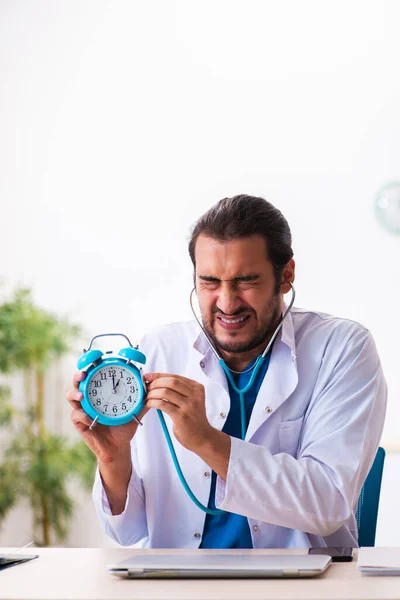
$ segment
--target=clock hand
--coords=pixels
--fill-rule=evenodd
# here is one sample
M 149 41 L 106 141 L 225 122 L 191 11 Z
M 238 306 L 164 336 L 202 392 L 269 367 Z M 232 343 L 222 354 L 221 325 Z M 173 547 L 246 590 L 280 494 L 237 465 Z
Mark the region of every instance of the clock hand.
M 115 393 L 115 385 L 114 381 L 115 377 L 113 374 L 112 378 L 113 382 L 113 388 L 112 393 Z
M 115 385 L 114 384 L 114 375 L 113 378 L 113 388 L 112 393 L 116 394 L 114 393 L 116 393 L 116 389 L 119 384 L 120 380 L 119 379 Z

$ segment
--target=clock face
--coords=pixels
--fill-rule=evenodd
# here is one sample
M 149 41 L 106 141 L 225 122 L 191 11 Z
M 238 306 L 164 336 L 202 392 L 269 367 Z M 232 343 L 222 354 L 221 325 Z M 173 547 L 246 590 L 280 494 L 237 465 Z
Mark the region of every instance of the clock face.
M 116 418 L 125 416 L 135 411 L 136 404 L 140 403 L 141 395 L 141 388 L 137 377 L 133 374 L 131 370 L 123 366 L 110 365 L 103 367 L 96 371 L 88 383 L 87 394 L 89 402 L 96 412 L 107 417 Z

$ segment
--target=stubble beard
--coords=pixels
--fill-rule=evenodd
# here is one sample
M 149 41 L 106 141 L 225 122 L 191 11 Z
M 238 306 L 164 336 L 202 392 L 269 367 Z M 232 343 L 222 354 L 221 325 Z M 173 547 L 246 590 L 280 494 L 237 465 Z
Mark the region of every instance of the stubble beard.
M 238 336 L 237 331 L 227 332 L 231 339 L 229 340 L 220 340 L 214 332 L 213 327 L 209 320 L 202 315 L 203 325 L 208 337 L 217 348 L 223 351 L 231 353 L 242 353 L 252 351 L 264 343 L 266 347 L 277 326 L 281 316 L 281 310 L 280 295 L 278 294 L 273 296 L 272 300 L 266 305 L 264 312 L 265 316 L 256 328 L 252 337 L 246 341 L 236 341 L 234 338 Z M 248 309 L 244 308 L 229 316 L 239 316 L 243 314 L 249 313 Z M 217 309 L 213 311 L 213 321 L 215 322 L 217 314 L 225 314 Z M 255 314 L 253 310 L 251 315 Z

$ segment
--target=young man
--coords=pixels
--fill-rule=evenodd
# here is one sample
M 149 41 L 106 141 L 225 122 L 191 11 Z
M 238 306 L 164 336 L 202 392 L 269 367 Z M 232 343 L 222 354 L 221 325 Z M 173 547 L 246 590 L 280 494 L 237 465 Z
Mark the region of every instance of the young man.
M 196 222 L 189 245 L 203 329 L 195 322 L 172 324 L 145 336 L 139 348 L 147 355 L 147 395 L 142 428 L 134 422 L 118 427 L 97 426 L 89 431 L 91 420 L 80 408 L 81 393 L 76 389 L 84 374 L 78 373 L 67 396 L 72 406 L 72 421 L 99 461 L 93 495 L 99 518 L 106 532 L 121 544 L 151 547 L 218 548 L 341 546 L 357 546 L 357 527 L 353 512 L 362 486 L 375 457 L 382 430 L 386 405 L 386 385 L 372 336 L 361 324 L 321 313 L 294 308 L 287 315 L 250 389 L 244 394 L 246 435 L 242 440 L 239 390 L 248 384 L 258 357 L 263 353 L 285 311 L 284 295 L 291 290 L 295 271 L 289 226 L 280 211 L 263 199 L 244 195 L 221 200 Z M 188 496 L 176 472 L 157 414 L 159 408 L 164 414 L 184 476 L 196 498 L 211 509 L 223 509 L 224 514 L 205 514 Z M 234 380 L 232 385 L 210 344 L 224 360 Z

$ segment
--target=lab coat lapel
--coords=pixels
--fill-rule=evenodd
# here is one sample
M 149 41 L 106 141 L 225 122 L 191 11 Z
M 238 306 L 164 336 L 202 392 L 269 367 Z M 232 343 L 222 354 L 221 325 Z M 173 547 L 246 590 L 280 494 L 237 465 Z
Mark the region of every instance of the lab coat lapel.
M 221 419 L 221 415 L 228 415 L 230 408 L 230 399 L 228 383 L 225 374 L 216 357 L 212 355 L 208 355 L 208 360 L 204 372 L 208 379 L 206 398 L 206 412 L 209 423 L 218 430 L 222 429 L 225 423 L 225 417 Z
M 213 353 L 204 335 L 200 334 L 195 341 L 194 346 L 196 352 L 194 356 L 194 361 L 198 364 L 199 370 L 195 367 L 197 371 L 196 379 L 205 386 L 206 394 L 205 402 L 207 418 L 210 424 L 217 429 L 221 430 L 225 422 L 225 418 L 220 417 L 229 413 L 230 403 L 229 389 L 225 373 L 219 363 L 218 359 Z
M 273 347 L 269 367 L 262 383 L 254 405 L 246 435 L 246 441 L 250 441 L 261 425 L 278 409 L 281 404 L 287 400 L 297 387 L 298 377 L 296 362 L 295 343 L 293 323 L 290 314 L 288 314 L 283 325 L 281 335 L 278 335 Z

